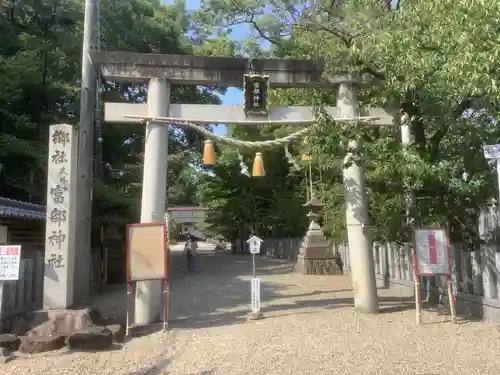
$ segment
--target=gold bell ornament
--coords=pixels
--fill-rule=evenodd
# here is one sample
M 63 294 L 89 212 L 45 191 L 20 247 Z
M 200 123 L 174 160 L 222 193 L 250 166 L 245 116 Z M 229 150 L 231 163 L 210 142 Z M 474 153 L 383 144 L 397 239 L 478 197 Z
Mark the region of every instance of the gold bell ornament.
M 215 165 L 216 161 L 216 157 L 213 142 L 212 140 L 205 140 L 204 142 L 203 161 L 203 165 L 207 166 L 211 166 Z
M 265 169 L 264 167 L 262 154 L 261 152 L 257 152 L 254 159 L 252 171 L 252 176 L 255 177 L 262 177 L 266 175 Z

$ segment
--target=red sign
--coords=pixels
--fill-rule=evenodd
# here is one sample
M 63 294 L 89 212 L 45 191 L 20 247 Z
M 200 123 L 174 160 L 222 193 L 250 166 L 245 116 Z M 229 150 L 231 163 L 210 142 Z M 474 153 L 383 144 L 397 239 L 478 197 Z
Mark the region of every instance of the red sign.
M 447 276 L 447 288 L 452 318 L 452 322 L 456 323 L 455 301 L 453 291 L 451 276 L 452 261 L 449 240 L 445 229 L 440 227 L 423 227 L 414 229 L 413 259 L 414 261 L 416 316 L 417 324 L 422 323 L 422 312 L 421 297 L 420 276 Z
M 433 227 L 422 227 L 414 230 L 414 245 L 413 249 L 415 274 L 423 276 L 430 275 L 451 275 L 451 256 L 447 234 L 445 228 Z
M 436 240 L 435 233 L 429 233 L 427 237 L 428 237 L 429 257 L 429 264 L 433 265 L 437 264 L 437 255 Z
M 20 253 L 20 246 L 0 246 L 0 256 L 13 255 L 19 255 Z

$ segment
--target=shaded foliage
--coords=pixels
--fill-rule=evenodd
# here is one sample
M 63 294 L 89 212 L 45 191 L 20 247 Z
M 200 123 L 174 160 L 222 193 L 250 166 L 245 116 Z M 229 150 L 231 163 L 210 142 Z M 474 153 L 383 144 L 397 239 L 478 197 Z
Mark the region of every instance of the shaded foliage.
M 304 1 L 292 2 L 281 0 L 270 3 L 258 0 L 213 0 L 204 2 L 195 18 L 202 28 L 223 35 L 235 25 L 246 24 L 254 31 L 254 37 L 264 39 L 271 48 L 265 52 L 246 49 L 244 42 L 236 45 L 240 52 L 288 58 L 320 59 L 326 63 L 325 79 L 344 71 L 358 76 L 365 84 L 359 93 L 360 107 L 382 106 L 395 115 L 396 124 L 403 114 L 409 119 L 412 141 L 407 150 L 402 149 L 398 128 L 356 128 L 347 124 L 335 123 L 327 116 L 318 116 L 320 130 L 298 148 L 315 154 L 315 171 L 321 182 L 316 189 L 327 205 L 324 212 L 325 226 L 334 237 L 345 239 L 342 173 L 342 162 L 348 140 L 361 136 L 365 144 L 357 162 L 364 164 L 370 218 L 374 226 L 374 239 L 396 241 L 409 240 L 409 230 L 405 223 L 405 194 L 411 190 L 416 194 L 416 206 L 411 212 L 425 225 L 449 225 L 453 236 L 464 233 L 456 222 L 474 223 L 481 208 L 492 204 L 497 193 L 494 175 L 482 152 L 482 145 L 499 143 L 500 135 L 496 121 L 499 101 L 497 56 L 500 52 L 496 38 L 499 29 L 500 3 L 486 4 L 482 1 L 397 1 L 373 0 L 351 1 L 315 1 L 313 6 Z M 319 114 L 323 106 L 335 103 L 336 90 L 275 90 L 272 96 L 274 104 L 316 105 Z M 294 127 L 289 127 L 278 132 L 292 131 Z
M 43 1 L 27 0 L 16 1 L 5 0 L 1 1 L 0 26 L 4 39 L 0 46 L 0 160 L 2 166 L 2 180 L 0 195 L 44 204 L 47 157 L 47 138 L 49 125 L 60 123 L 78 124 L 81 54 L 81 44 L 83 29 L 83 2 L 74 0 Z M 172 53 L 189 54 L 193 52 L 192 43 L 186 35 L 189 28 L 189 16 L 182 2 L 167 5 L 155 0 L 136 0 L 130 1 L 100 0 L 100 49 L 152 53 Z M 141 190 L 143 146 L 143 125 L 103 124 L 103 176 L 96 176 L 93 192 L 94 215 L 100 215 L 106 226 L 113 226 L 121 231 L 126 223 L 137 221 Z M 168 198 L 171 204 L 192 204 L 196 187 L 188 164 L 200 162 L 198 152 L 202 141 L 197 134 L 176 129 L 170 132 L 169 149 L 169 185 Z M 102 82 L 101 101 L 145 102 L 147 88 L 141 85 L 121 84 Z M 219 98 L 215 94 L 223 91 L 214 88 L 172 87 L 172 101 L 187 103 L 219 103 Z

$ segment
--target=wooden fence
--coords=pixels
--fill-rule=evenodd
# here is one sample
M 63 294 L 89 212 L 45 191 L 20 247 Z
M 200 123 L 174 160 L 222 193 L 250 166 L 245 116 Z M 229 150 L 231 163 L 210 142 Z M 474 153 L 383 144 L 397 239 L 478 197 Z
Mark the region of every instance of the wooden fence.
M 18 281 L 5 281 L 0 289 L 1 306 L 0 317 L 2 321 L 13 316 L 37 309 L 41 309 L 43 305 L 44 258 L 44 252 L 22 248 L 22 258 L 20 264 L 20 272 Z M 91 287 L 94 292 L 98 289 L 99 277 L 99 264 L 97 255 L 93 254 L 91 260 Z

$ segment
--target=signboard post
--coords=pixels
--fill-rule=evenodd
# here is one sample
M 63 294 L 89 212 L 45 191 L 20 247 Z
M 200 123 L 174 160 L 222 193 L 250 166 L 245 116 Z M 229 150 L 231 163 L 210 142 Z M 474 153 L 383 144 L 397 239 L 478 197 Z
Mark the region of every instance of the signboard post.
M 452 318 L 452 322 L 456 323 L 455 303 L 451 275 L 452 261 L 448 237 L 445 229 L 440 227 L 423 227 L 414 229 L 414 242 L 413 251 L 414 263 L 415 285 L 416 311 L 416 320 L 418 325 L 422 323 L 421 313 L 420 276 L 446 276 L 447 282 L 447 288 Z
M 257 314 L 260 313 L 260 279 L 255 277 L 251 279 L 251 309 L 253 314 Z
M 151 280 L 163 280 L 163 329 L 167 330 L 168 320 L 168 255 L 167 232 L 167 225 L 165 221 L 164 222 L 132 224 L 127 225 L 126 241 L 127 263 L 127 312 L 126 333 L 127 337 L 132 320 L 131 314 L 132 308 L 133 283 L 138 281 Z
M 260 248 L 263 240 L 256 236 L 252 236 L 246 241 L 249 245 L 250 252 L 252 255 L 252 268 L 251 291 L 251 313 L 249 318 L 253 320 L 261 319 L 263 316 L 260 310 L 260 279 L 256 278 L 256 274 L 255 255 L 260 253 Z
M 1 317 L 3 297 L 3 293 L 4 281 L 17 281 L 19 278 L 20 265 L 21 253 L 21 245 L 2 245 L 0 248 L 0 319 Z

